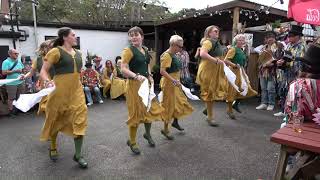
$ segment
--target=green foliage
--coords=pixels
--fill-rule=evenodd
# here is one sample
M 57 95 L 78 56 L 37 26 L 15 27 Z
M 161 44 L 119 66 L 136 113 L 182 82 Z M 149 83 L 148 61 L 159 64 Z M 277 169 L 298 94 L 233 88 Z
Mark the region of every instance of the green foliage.
M 39 22 L 61 22 L 85 24 L 95 24 L 102 25 L 108 23 L 119 23 L 115 25 L 121 24 L 122 22 L 139 21 L 152 21 L 159 20 L 160 16 L 164 18 L 170 16 L 170 13 L 166 13 L 165 4 L 158 0 L 39 0 L 39 6 L 37 6 L 37 17 Z M 22 0 L 18 2 L 18 6 L 21 7 L 19 11 L 20 19 L 23 20 L 32 20 L 32 3 L 28 0 Z M 143 7 L 144 3 L 148 4 L 144 8 Z

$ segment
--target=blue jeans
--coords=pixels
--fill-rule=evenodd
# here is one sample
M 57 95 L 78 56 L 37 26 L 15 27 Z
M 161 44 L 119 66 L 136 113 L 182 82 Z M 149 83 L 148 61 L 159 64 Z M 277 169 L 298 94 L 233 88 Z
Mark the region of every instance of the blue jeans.
M 90 88 L 86 86 L 85 85 L 84 90 L 88 103 L 93 103 L 93 101 L 90 89 Z M 101 93 L 99 88 L 96 86 L 93 88 L 93 90 L 98 101 L 102 101 Z
M 275 105 L 275 97 L 276 93 L 275 86 L 275 82 L 273 78 L 272 77 L 266 78 L 264 77 L 260 77 L 261 95 L 261 104 L 271 105 Z

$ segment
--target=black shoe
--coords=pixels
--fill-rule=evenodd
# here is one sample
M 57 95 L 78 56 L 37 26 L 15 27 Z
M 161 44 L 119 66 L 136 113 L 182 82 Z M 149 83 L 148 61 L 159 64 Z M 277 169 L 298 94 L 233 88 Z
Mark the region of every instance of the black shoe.
M 130 148 L 132 152 L 136 155 L 140 155 L 141 153 L 137 145 L 138 144 L 131 144 L 130 139 L 129 141 L 128 139 L 127 144 Z
M 232 108 L 238 112 L 238 113 L 242 113 L 242 112 L 239 108 L 239 102 L 236 102 L 236 101 L 232 104 Z
M 153 137 L 146 135 L 148 134 L 144 134 L 143 136 L 148 142 L 150 146 L 151 147 L 155 147 L 155 143 L 152 138 Z
M 172 124 L 172 128 L 173 127 L 180 131 L 184 131 L 184 128 L 181 128 L 179 124 L 177 119 L 175 119 Z
M 207 116 L 207 109 L 204 109 L 202 112 L 203 114 Z
M 83 168 L 84 169 L 88 167 L 88 163 L 85 161 L 83 157 L 77 158 L 76 159 L 76 155 L 74 155 L 73 160 L 79 164 L 80 168 Z
M 58 154 L 57 149 L 50 149 L 49 147 L 49 158 L 54 162 L 56 162 L 58 159 Z

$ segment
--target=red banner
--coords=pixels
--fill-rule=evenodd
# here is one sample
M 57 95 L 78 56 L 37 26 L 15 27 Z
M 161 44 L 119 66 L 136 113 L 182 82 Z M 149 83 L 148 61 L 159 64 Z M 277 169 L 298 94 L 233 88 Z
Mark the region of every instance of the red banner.
M 291 0 L 289 1 L 288 14 L 288 18 L 293 18 L 295 21 L 307 24 L 320 25 L 320 0 Z

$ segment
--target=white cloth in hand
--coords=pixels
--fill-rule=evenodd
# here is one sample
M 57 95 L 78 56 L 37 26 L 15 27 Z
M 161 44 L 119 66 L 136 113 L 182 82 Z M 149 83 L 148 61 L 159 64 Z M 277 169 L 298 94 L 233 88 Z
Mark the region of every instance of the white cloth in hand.
M 51 87 L 42 90 L 37 93 L 33 94 L 21 94 L 18 100 L 13 101 L 13 104 L 15 107 L 23 112 L 27 112 L 28 111 L 35 105 L 41 101 L 42 97 L 43 97 L 49 94 L 55 90 L 55 87 Z

